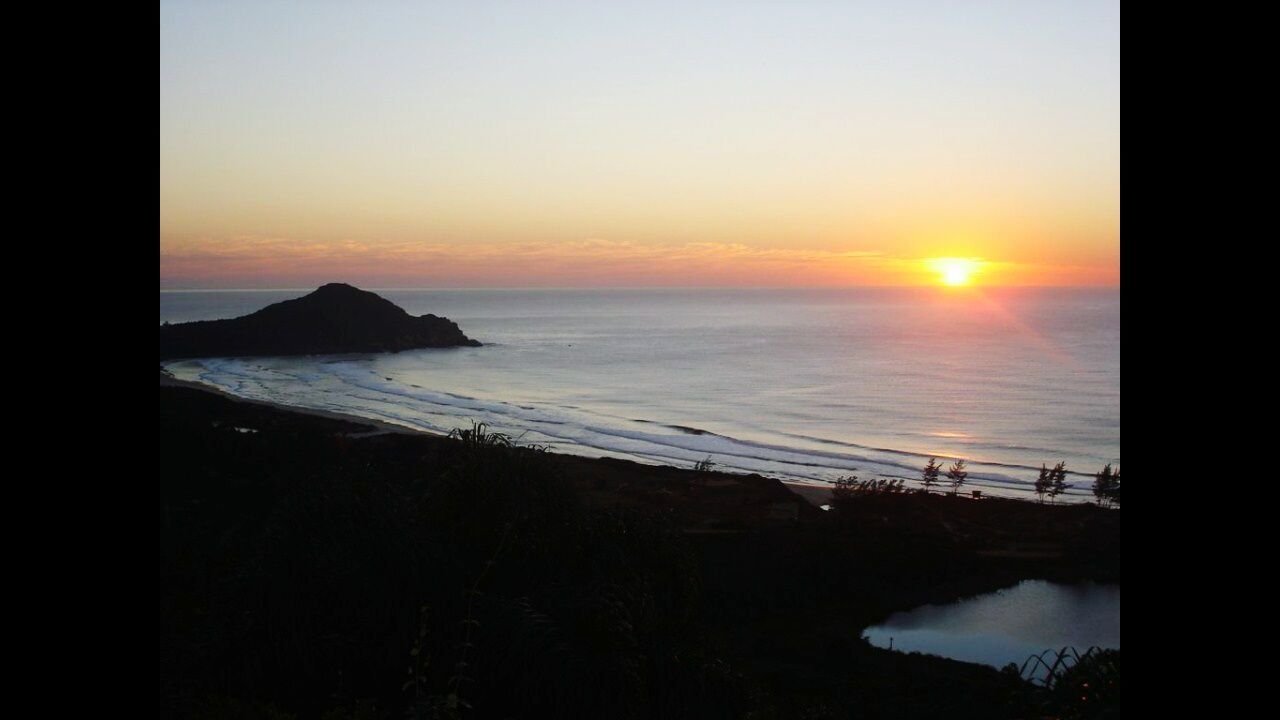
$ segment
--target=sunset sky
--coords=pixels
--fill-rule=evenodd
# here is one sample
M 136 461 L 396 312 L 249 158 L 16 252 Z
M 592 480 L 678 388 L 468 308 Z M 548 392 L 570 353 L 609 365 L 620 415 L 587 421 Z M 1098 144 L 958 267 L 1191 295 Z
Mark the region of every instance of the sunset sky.
M 372 287 L 519 286 L 836 286 L 936 284 L 951 258 L 967 260 L 975 282 L 991 285 L 1117 285 L 1119 281 L 1120 163 L 1119 2 L 739 2 L 412 2 L 162 2 L 160 17 L 160 288 L 305 287 L 336 280 Z

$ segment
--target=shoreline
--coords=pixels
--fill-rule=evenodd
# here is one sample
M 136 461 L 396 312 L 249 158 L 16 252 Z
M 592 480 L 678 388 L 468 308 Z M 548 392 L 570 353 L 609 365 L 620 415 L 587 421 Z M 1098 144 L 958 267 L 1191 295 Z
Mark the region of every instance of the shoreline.
M 368 426 L 376 433 L 393 433 L 442 438 L 448 436 L 445 432 L 334 410 L 323 410 L 269 400 L 241 396 L 213 384 L 197 380 L 186 380 L 175 377 L 161 365 L 161 384 L 176 387 L 184 387 L 214 394 L 234 401 L 254 404 L 281 410 L 330 419 L 342 420 Z M 765 477 L 778 481 L 815 508 L 831 502 L 834 487 L 830 482 L 791 478 L 751 471 L 718 469 L 714 472 L 730 476 Z M 590 460 L 618 460 L 652 468 L 690 469 L 689 467 L 626 453 L 610 454 L 609 450 L 599 450 L 600 454 L 589 452 L 597 448 L 578 445 L 589 451 L 580 453 L 554 449 L 550 451 L 553 455 Z M 982 490 L 983 500 L 998 500 L 1039 504 L 1033 493 L 1029 490 L 982 486 L 973 489 Z M 1080 491 L 1070 493 L 1068 497 L 1054 505 L 1093 505 L 1092 496 L 1079 484 Z M 1085 473 L 1071 470 L 1070 475 L 1086 477 Z M 909 483 L 907 490 L 919 489 Z M 866 479 L 872 479 L 877 473 L 870 473 Z M 935 494 L 946 495 L 940 488 Z M 944 462 L 950 458 L 938 456 Z M 962 493 L 967 497 L 968 488 Z
M 206 383 L 183 380 L 176 378 L 162 370 L 160 377 L 160 387 L 179 387 L 204 392 L 235 402 L 244 403 L 266 407 L 282 411 L 369 426 L 379 432 L 436 437 L 447 437 L 444 435 L 408 427 L 389 422 L 342 412 L 321 410 L 271 401 L 248 398 L 234 394 L 213 385 Z
M 716 478 L 706 483 L 722 487 L 777 483 L 792 499 L 802 503 L 795 515 L 826 520 L 834 513 L 822 510 L 822 505 L 831 505 L 835 487 L 773 477 L 757 473 L 738 473 L 716 469 L 701 471 L 676 465 L 616 457 L 579 455 L 548 450 L 549 455 L 580 473 L 593 474 L 605 468 L 617 468 L 627 479 L 641 478 L 658 486 L 675 478 L 685 478 L 694 475 Z M 429 438 L 435 441 L 447 441 L 447 434 L 334 410 L 322 410 L 236 395 L 212 384 L 174 378 L 167 370 L 161 369 L 159 386 L 189 389 L 238 404 L 259 407 L 286 414 L 300 415 L 370 428 L 367 432 L 343 433 L 351 439 L 387 436 L 410 438 Z M 924 497 L 908 492 L 901 495 L 874 498 L 873 502 L 907 502 L 923 500 L 927 502 L 959 502 L 958 511 L 969 505 L 990 506 L 992 511 L 1000 512 L 997 507 L 1035 511 L 1070 509 L 1120 513 L 1119 510 L 1105 510 L 1090 501 L 1057 503 L 1038 502 L 1032 497 L 1013 497 L 989 495 L 976 502 L 963 495 L 956 497 L 947 496 L 945 492 L 934 492 Z M 999 550 L 981 553 L 994 560 L 1033 561 L 1046 559 L 1038 551 Z M 701 524 L 717 525 L 711 518 L 719 514 L 714 507 L 700 507 Z M 685 532 L 712 533 L 723 532 L 710 526 Z M 1114 582 L 1119 585 L 1119 580 L 1098 578 L 1098 582 Z M 726 507 L 724 514 L 733 515 Z
M 363 425 L 373 428 L 374 434 L 391 433 L 410 436 L 422 436 L 434 438 L 448 438 L 445 434 L 353 414 L 336 411 L 321 410 L 272 401 L 243 397 L 207 383 L 179 379 L 162 370 L 159 383 L 163 387 L 178 387 L 208 393 L 235 402 L 250 404 L 293 413 Z M 830 501 L 833 490 L 828 486 L 772 477 L 815 508 Z M 690 470 L 675 465 L 643 462 L 637 460 L 600 457 L 553 452 L 556 456 L 590 461 L 611 460 L 634 463 L 646 467 Z M 747 477 L 768 477 L 752 473 L 726 473 L 722 471 L 714 471 L 719 474 Z

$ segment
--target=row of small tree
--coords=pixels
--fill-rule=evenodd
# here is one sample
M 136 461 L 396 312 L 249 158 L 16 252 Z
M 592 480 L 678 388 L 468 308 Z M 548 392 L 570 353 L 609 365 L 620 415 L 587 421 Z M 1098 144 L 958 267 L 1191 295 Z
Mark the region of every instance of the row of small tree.
M 1065 461 L 1057 463 L 1052 470 L 1043 464 L 1034 486 L 1034 491 L 1042 503 L 1047 496 L 1051 501 L 1066 493 L 1074 485 L 1066 482 L 1067 471 Z M 1108 464 L 1096 474 L 1092 491 L 1099 505 L 1108 507 L 1120 505 L 1120 471 Z M 967 478 L 964 459 L 960 459 L 951 465 L 946 474 L 952 493 L 957 493 Z M 930 458 L 922 472 L 922 484 L 926 494 L 935 485 L 940 483 L 941 467 L 935 458 Z
M 855 475 L 839 478 L 835 483 L 836 499 L 849 499 L 855 494 L 878 493 L 901 493 L 905 491 L 903 480 L 884 479 L 859 481 Z M 1043 464 L 1034 485 L 1034 491 L 1042 504 L 1047 497 L 1051 502 L 1074 486 L 1066 481 L 1067 472 L 1065 460 L 1050 468 Z M 1092 491 L 1099 505 L 1106 507 L 1120 506 L 1120 473 L 1118 469 L 1113 470 L 1111 464 L 1107 464 L 1095 477 Z M 942 466 L 932 456 L 923 469 L 921 478 L 922 492 L 928 494 L 933 487 L 943 483 Z M 950 486 L 952 494 L 957 494 L 966 481 L 968 474 L 965 459 L 959 459 L 946 469 L 945 482 Z
M 1044 502 L 1046 496 L 1052 501 L 1058 496 L 1066 493 L 1073 485 L 1065 482 L 1067 473 L 1065 461 L 1057 463 L 1054 468 L 1050 469 L 1043 464 L 1038 476 L 1034 484 L 1034 490 L 1040 501 Z
M 1109 507 L 1120 505 L 1120 469 L 1113 470 L 1109 462 L 1102 470 L 1095 474 L 1091 492 L 1100 506 Z M 1033 488 L 1043 503 L 1046 494 L 1052 500 L 1073 486 L 1065 482 L 1066 472 L 1065 462 L 1060 462 L 1052 470 L 1043 465 Z
M 953 494 L 958 493 L 959 489 L 967 479 L 968 473 L 966 469 L 966 463 L 964 459 L 959 459 L 948 468 L 946 474 L 947 480 Z M 930 458 L 922 473 L 922 484 L 926 493 L 936 484 L 940 481 L 941 466 L 937 463 L 936 458 Z

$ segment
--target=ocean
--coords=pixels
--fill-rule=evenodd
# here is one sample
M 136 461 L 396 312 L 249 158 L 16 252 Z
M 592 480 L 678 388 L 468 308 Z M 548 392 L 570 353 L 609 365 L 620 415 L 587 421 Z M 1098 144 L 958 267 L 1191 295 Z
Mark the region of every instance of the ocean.
M 374 290 L 415 315 L 429 312 L 450 318 L 484 347 L 422 350 L 389 354 L 270 358 L 214 358 L 167 363 L 174 376 L 209 384 L 244 397 L 365 416 L 439 434 L 480 421 L 525 443 L 543 444 L 558 452 L 687 467 L 707 459 L 721 471 L 764 474 L 786 480 L 826 483 L 841 477 L 918 479 L 927 458 L 966 458 L 970 475 L 965 487 L 993 495 L 1027 497 L 1041 464 L 1067 463 L 1070 500 L 1088 500 L 1092 475 L 1106 463 L 1120 464 L 1120 306 L 1118 289 L 1002 289 L 866 288 L 839 290 L 752 289 L 520 290 Z M 160 321 L 176 322 L 236 317 L 307 291 L 160 291 Z

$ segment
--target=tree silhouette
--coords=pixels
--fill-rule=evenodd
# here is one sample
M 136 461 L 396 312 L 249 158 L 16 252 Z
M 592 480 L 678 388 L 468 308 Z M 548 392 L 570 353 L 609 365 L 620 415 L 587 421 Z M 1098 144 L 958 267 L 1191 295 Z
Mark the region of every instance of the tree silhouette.
M 931 487 L 939 482 L 940 466 L 936 461 L 936 459 L 931 457 L 922 472 L 922 482 L 925 492 L 928 493 Z
M 966 464 L 964 459 L 960 459 L 951 465 L 947 472 L 947 476 L 951 486 L 953 495 L 958 493 L 959 488 L 966 481 L 968 473 L 965 469 Z
M 1120 471 L 1118 468 L 1112 473 L 1111 482 L 1111 491 L 1109 496 L 1110 502 L 1116 506 L 1120 506 Z
M 1065 482 L 1066 474 L 1066 470 L 1065 461 L 1060 461 L 1051 472 L 1051 488 L 1049 492 L 1050 497 L 1056 500 L 1057 496 L 1064 494 L 1072 485 Z
M 1092 491 L 1099 505 L 1108 506 L 1112 504 L 1113 495 L 1116 489 L 1118 478 L 1118 473 L 1113 473 L 1111 464 L 1107 463 L 1104 468 L 1095 475 L 1095 480 L 1092 487 Z
M 1046 494 L 1050 492 L 1052 488 L 1053 475 L 1051 470 L 1042 463 L 1042 467 L 1036 480 L 1034 486 L 1034 490 L 1038 497 L 1040 502 L 1043 503 Z

